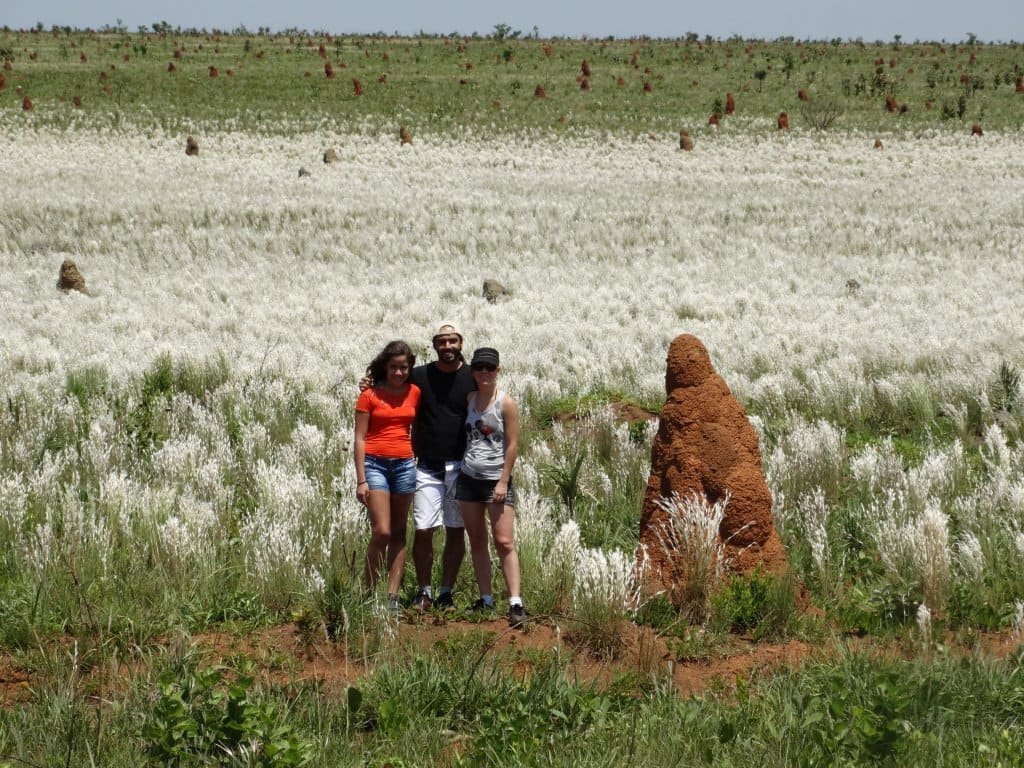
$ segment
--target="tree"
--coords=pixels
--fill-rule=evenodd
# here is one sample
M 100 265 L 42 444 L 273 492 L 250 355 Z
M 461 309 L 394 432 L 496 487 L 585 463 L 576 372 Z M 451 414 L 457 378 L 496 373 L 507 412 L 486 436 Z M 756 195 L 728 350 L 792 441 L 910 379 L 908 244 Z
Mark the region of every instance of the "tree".
M 785 74 L 787 82 L 789 81 L 791 75 L 795 68 L 795 58 L 792 52 L 786 51 L 783 55 L 783 71 Z
M 518 39 L 522 33 L 521 30 L 513 30 L 509 24 L 503 23 L 499 23 L 494 26 L 494 29 L 492 35 L 493 39 L 500 41 L 506 39 Z

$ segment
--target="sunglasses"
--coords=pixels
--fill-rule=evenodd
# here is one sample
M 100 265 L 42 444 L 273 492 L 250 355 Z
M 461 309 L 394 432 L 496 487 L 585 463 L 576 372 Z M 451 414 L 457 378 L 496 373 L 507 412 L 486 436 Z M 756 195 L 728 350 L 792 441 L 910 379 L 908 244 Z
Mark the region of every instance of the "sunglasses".
M 476 363 L 471 365 L 471 369 L 474 371 L 479 371 L 492 372 L 496 370 L 497 366 L 492 364 L 486 363 Z

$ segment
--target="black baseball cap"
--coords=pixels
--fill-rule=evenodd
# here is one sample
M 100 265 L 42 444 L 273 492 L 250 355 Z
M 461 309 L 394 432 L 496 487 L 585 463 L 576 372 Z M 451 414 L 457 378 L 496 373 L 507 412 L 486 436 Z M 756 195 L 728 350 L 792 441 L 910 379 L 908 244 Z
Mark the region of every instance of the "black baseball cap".
M 482 347 L 475 350 L 471 362 L 471 367 L 480 364 L 489 364 L 496 367 L 499 366 L 499 354 L 496 349 L 489 347 Z

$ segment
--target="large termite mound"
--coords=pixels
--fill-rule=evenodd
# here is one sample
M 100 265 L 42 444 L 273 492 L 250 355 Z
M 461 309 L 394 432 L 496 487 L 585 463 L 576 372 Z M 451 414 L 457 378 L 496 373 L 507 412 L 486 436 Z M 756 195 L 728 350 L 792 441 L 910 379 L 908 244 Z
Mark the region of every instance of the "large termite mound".
M 772 498 L 763 473 L 757 436 L 743 408 L 720 375 L 716 373 L 704 344 L 692 334 L 676 336 L 669 348 L 666 375 L 666 399 L 652 451 L 652 465 L 641 517 L 640 540 L 649 555 L 653 581 L 663 581 L 666 575 L 679 572 L 672 562 L 678 554 L 664 549 L 659 534 L 669 515 L 657 502 L 676 494 L 684 498 L 699 494 L 713 504 L 728 495 L 729 499 L 718 533 L 725 550 L 727 570 L 748 574 L 760 566 L 764 572 L 773 573 L 786 569 L 786 555 L 772 520 Z

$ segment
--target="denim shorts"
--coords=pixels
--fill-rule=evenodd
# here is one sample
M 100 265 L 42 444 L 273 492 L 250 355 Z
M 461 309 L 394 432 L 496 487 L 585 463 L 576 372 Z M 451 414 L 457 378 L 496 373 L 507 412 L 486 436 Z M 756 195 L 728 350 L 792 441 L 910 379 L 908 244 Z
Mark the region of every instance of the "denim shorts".
M 365 475 L 370 490 L 385 491 L 396 494 L 413 494 L 416 489 L 416 467 L 414 458 L 389 458 L 366 455 L 365 460 Z
M 487 480 L 474 478 L 464 473 L 460 473 L 457 482 L 455 494 L 457 500 L 461 501 L 472 502 L 491 503 L 494 488 L 499 480 Z M 506 500 L 503 505 L 515 507 L 515 492 L 511 479 L 508 484 Z

